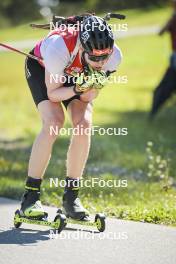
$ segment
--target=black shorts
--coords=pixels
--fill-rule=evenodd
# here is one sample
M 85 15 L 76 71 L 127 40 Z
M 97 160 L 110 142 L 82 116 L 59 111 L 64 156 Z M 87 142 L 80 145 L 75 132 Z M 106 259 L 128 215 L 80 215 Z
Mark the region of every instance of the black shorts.
M 25 73 L 28 84 L 29 87 L 32 94 L 33 99 L 36 105 L 36 106 L 41 102 L 45 100 L 49 100 L 47 93 L 47 88 L 45 82 L 45 68 L 40 65 L 37 61 L 33 59 L 28 57 L 25 62 Z M 64 105 L 66 109 L 68 105 L 72 100 L 76 99 L 80 100 L 80 96 L 79 95 L 76 95 L 62 102 Z M 33 50 L 29 53 L 33 54 Z

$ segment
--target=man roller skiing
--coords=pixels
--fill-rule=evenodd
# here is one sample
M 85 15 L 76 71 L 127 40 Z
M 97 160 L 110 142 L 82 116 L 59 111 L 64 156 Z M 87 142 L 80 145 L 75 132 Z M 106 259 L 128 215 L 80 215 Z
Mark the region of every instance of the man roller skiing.
M 35 217 L 39 218 L 44 216 L 44 211 L 40 201 L 40 188 L 43 177 L 51 156 L 52 147 L 57 137 L 55 134 L 50 134 L 50 127 L 61 129 L 64 123 L 64 117 L 63 104 L 67 110 L 73 127 L 91 128 L 92 119 L 92 101 L 98 96 L 99 92 L 97 88 L 102 88 L 103 85 L 97 76 L 107 76 L 114 72 L 121 61 L 121 51 L 114 43 L 113 35 L 111 30 L 104 19 L 90 14 L 83 22 L 82 27 L 79 31 L 72 29 L 68 29 L 62 32 L 58 30 L 51 31 L 48 36 L 37 44 L 31 53 L 42 58 L 43 64 L 30 58 L 26 58 L 25 71 L 27 81 L 42 121 L 42 127 L 33 144 L 28 169 L 28 176 L 26 182 L 25 191 L 22 199 L 20 215 L 31 218 Z M 72 135 L 70 145 L 67 154 L 67 159 L 66 166 L 67 170 L 65 191 L 63 197 L 63 207 L 67 216 L 75 219 L 82 220 L 88 219 L 88 212 L 83 206 L 78 196 L 80 179 L 82 175 L 89 153 L 91 136 L 85 133 L 78 135 Z M 97 79 L 86 83 L 85 76 L 94 73 Z M 67 77 L 74 76 L 75 72 L 82 78 L 77 77 L 75 82 Z M 57 82 L 51 82 L 50 75 L 57 75 Z M 61 82 L 63 75 L 65 78 L 65 83 Z M 92 27 L 93 23 L 96 26 Z

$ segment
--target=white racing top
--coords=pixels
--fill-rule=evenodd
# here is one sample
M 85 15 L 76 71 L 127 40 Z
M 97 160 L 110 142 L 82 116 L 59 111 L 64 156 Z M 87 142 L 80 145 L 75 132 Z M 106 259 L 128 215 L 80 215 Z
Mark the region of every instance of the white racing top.
M 44 60 L 44 64 L 47 71 L 52 74 L 57 74 L 60 76 L 64 75 L 64 69 L 66 68 L 70 61 L 70 54 L 62 36 L 58 35 L 53 35 L 43 40 L 40 49 L 41 55 Z M 117 45 L 114 45 L 113 52 L 107 62 L 103 67 L 102 70 L 111 72 L 116 71 L 116 70 L 122 59 L 122 55 L 121 51 Z

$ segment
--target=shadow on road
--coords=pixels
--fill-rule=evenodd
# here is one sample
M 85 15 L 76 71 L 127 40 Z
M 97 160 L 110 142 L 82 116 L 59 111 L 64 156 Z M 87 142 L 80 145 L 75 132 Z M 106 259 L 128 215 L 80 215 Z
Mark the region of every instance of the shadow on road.
M 0 244 L 7 244 L 26 245 L 37 243 L 40 241 L 42 241 L 49 240 L 53 238 L 52 235 L 50 238 L 50 230 L 42 231 L 31 229 L 26 229 L 22 228 L 16 229 L 14 228 L 6 231 L 0 230 Z M 69 231 L 86 232 L 90 233 L 99 234 L 99 231 L 82 229 L 76 228 L 66 227 L 64 231 Z M 54 234 L 59 238 L 59 235 L 56 230 L 55 232 L 53 229 Z
M 43 231 L 27 229 L 22 229 L 24 228 L 16 229 L 14 228 L 3 232 L 2 230 L 0 233 L 0 244 L 13 244 L 24 245 L 36 243 L 39 241 L 49 240 L 50 239 L 49 235 L 49 231 Z

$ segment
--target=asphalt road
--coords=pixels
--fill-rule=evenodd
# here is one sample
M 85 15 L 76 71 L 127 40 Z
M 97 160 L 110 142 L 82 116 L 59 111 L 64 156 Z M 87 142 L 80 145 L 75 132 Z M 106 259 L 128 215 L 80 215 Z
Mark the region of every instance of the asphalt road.
M 162 226 L 128 221 L 123 221 L 115 219 L 107 219 L 107 227 L 105 233 L 99 233 L 92 227 L 77 230 L 75 225 L 68 226 L 59 236 L 56 232 L 51 234 L 49 227 L 44 227 L 24 224 L 18 229 L 13 229 L 13 220 L 14 212 L 19 206 L 19 202 L 10 199 L 0 198 L 0 264 L 51 264 L 59 263 L 70 264 L 96 264 L 100 263 L 117 264 L 176 264 L 176 228 Z M 46 207 L 51 219 L 55 217 L 56 208 Z

